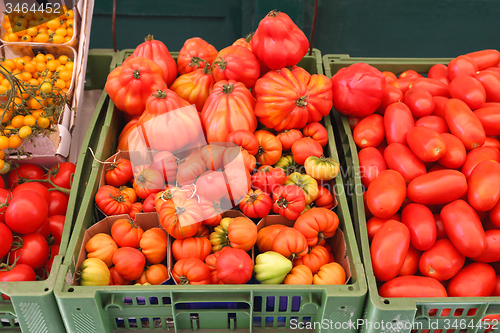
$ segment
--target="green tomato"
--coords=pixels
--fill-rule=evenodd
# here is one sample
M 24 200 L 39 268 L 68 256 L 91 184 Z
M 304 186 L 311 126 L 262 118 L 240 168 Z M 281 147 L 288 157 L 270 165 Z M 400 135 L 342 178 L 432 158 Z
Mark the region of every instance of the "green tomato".
M 6 162 L 5 164 L 4 162 L 4 165 L 2 169 L 0 169 L 0 174 L 3 175 L 7 174 L 10 170 L 11 168 L 10 163 Z
M 293 266 L 291 261 L 282 255 L 276 252 L 271 251 L 267 251 L 267 252 L 260 254 L 256 257 L 255 262 L 254 270 L 256 279 L 263 284 L 279 284 L 283 282 L 286 276 L 291 270 Z
M 274 166 L 275 167 L 281 168 L 285 173 L 288 176 L 296 172 L 299 172 L 303 170 L 302 166 L 295 162 L 292 155 L 288 155 L 286 156 L 282 156 Z
M 101 259 L 95 258 L 90 258 L 85 260 L 82 264 L 81 269 L 81 275 L 80 284 L 83 286 L 102 286 L 109 285 L 110 281 L 110 274 L 109 270 L 107 266 Z

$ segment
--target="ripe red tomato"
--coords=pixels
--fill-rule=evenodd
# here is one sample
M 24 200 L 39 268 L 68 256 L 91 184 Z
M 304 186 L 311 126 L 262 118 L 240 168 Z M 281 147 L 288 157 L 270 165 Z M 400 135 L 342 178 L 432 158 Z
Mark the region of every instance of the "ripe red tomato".
M 463 200 L 457 200 L 445 206 L 440 213 L 444 228 L 449 238 L 458 251 L 465 256 L 470 257 L 475 257 L 481 255 L 484 251 L 486 247 L 486 236 L 480 220 L 473 208 Z
M 383 218 L 373 217 L 369 219 L 368 218 L 367 224 L 366 226 L 369 239 L 371 241 L 376 233 L 384 223 L 388 221 L 393 220 L 400 222 L 402 220 L 401 219 L 400 215 L 396 214 L 392 216 L 387 218 Z
M 305 208 L 305 195 L 303 190 L 299 187 L 295 185 L 286 185 L 275 189 L 273 193 L 273 210 L 274 212 L 291 220 L 295 220 L 298 218 Z
M 412 80 L 409 86 L 410 89 L 413 89 L 417 87 L 424 90 L 428 91 L 432 96 L 440 96 L 449 97 L 449 90 L 448 85 L 440 81 L 434 79 L 422 77 L 418 78 Z
M 434 109 L 435 104 L 432 95 L 427 91 L 420 88 L 412 88 L 407 91 L 404 96 L 403 102 L 409 107 L 412 113 L 415 118 L 419 118 L 431 115 Z
M 409 147 L 418 158 L 425 162 L 434 162 L 438 160 L 445 154 L 446 150 L 446 145 L 440 134 L 430 128 L 419 126 L 411 129 L 408 133 L 407 142 Z
M 209 267 L 202 261 L 196 258 L 192 258 L 188 259 L 182 259 L 176 262 L 172 270 L 172 276 L 177 284 L 184 285 L 186 284 L 197 285 L 211 284 L 211 273 Z
M 299 140 L 292 145 L 292 152 L 293 158 L 299 165 L 304 165 L 306 159 L 311 156 L 321 157 L 323 154 L 323 149 L 319 143 L 310 137 L 306 137 Z
M 412 246 L 410 245 L 406 258 L 404 262 L 403 266 L 398 274 L 398 276 L 408 276 L 415 275 L 418 270 L 419 262 L 422 252 L 418 250 L 417 250 Z
M 46 186 L 45 186 L 41 183 L 34 182 L 30 182 L 28 183 L 24 183 L 19 185 L 12 191 L 12 195 L 16 195 L 17 193 L 22 191 L 25 190 L 31 190 L 37 192 L 44 198 L 48 205 L 50 202 L 50 197 L 49 192 Z
M 461 55 L 451 60 L 448 65 L 448 76 L 450 80 L 454 80 L 457 76 L 465 76 L 474 77 L 478 70 L 477 64 L 469 57 L 465 55 Z
M 418 177 L 427 173 L 427 171 L 424 163 L 413 153 L 411 149 L 406 146 L 399 143 L 391 143 L 384 151 L 384 159 L 387 164 L 388 168 L 397 171 L 402 175 L 406 182 L 410 182 L 414 179 Z
M 410 233 L 407 227 L 402 223 L 391 220 L 383 224 L 374 236 L 370 249 L 372 264 L 375 277 L 382 281 L 387 281 L 397 276 L 404 264 L 410 244 Z
M 48 218 L 46 218 L 44 224 L 43 222 L 42 226 L 35 232 L 41 234 L 46 240 L 49 238 L 50 234 L 50 222 Z
M 378 178 L 372 181 L 367 191 L 367 203 L 369 209 L 373 215 L 382 218 L 386 218 L 395 214 L 400 208 L 406 197 L 406 182 L 399 172 L 391 170 L 385 170 L 380 173 Z
M 347 116 L 362 117 L 367 116 L 375 112 L 381 103 L 386 91 L 386 81 L 384 76 L 380 71 L 373 67 L 364 63 L 357 63 L 345 68 L 340 69 L 332 78 L 333 103 L 336 110 Z
M 500 106 L 491 106 L 487 107 L 483 107 L 474 111 L 475 116 L 479 119 L 485 131 L 486 135 L 493 136 L 500 135 Z
M 36 281 L 36 275 L 34 271 L 30 266 L 23 264 L 18 263 L 15 267 L 9 270 L 5 271 L 0 271 L 0 282 L 6 282 L 27 281 Z M 9 296 L 3 295 L 4 300 L 10 300 Z
M 467 104 L 460 100 L 456 99 L 450 99 L 445 106 L 445 119 L 450 129 L 450 132 L 457 137 L 463 142 L 466 149 L 471 150 L 480 147 L 484 144 L 486 136 L 484 129 L 481 123 L 471 110 Z
M 228 195 L 228 190 L 226 185 L 226 181 L 224 175 L 222 171 L 213 171 L 209 170 L 199 177 L 196 181 L 196 187 L 199 195 L 206 199 L 210 201 L 218 201 L 223 197 Z
M 164 186 L 164 180 L 162 174 L 156 170 L 148 167 L 143 170 L 135 176 L 133 183 L 133 187 L 136 192 L 138 197 L 142 199 L 146 199 L 151 193 L 156 193 L 160 191 Z
M 494 148 L 490 147 L 479 147 L 469 152 L 466 157 L 465 161 L 462 166 L 461 171 L 466 177 L 468 179 L 476 166 L 480 163 L 487 160 L 492 160 L 500 162 L 500 152 Z
M 175 260 L 178 261 L 182 259 L 197 258 L 204 261 L 208 255 L 210 255 L 212 250 L 212 246 L 210 242 L 207 238 L 203 237 L 189 237 L 182 239 L 177 239 L 173 242 L 172 247 L 172 254 Z
M 53 183 L 59 186 L 67 189 L 71 189 L 71 185 L 76 168 L 76 164 L 69 162 L 60 162 L 50 168 L 49 172 L 53 172 L 50 179 Z M 52 187 L 51 185 L 47 184 L 47 186 Z
M 247 216 L 251 218 L 262 218 L 266 217 L 269 213 L 273 205 L 273 203 L 269 194 L 258 189 L 254 191 L 249 189 L 249 193 L 243 199 L 239 204 L 239 207 L 243 213 Z
M 0 223 L 0 260 L 10 251 L 13 240 L 13 236 L 11 231 L 4 223 Z
M 392 72 L 388 71 L 382 71 L 382 73 L 387 82 L 388 83 L 392 82 L 396 80 L 397 80 L 397 76 Z
M 383 115 L 385 114 L 385 111 L 388 106 L 394 103 L 401 102 L 402 102 L 404 96 L 401 90 L 391 84 L 387 84 L 386 87 L 386 91 L 384 96 L 380 105 L 376 111 L 376 113 Z
M 433 205 L 446 204 L 458 199 L 467 193 L 468 187 L 465 176 L 461 172 L 453 170 L 441 170 L 425 174 L 416 178 L 408 185 L 407 194 L 409 199 L 414 202 L 426 205 Z
M 352 117 L 348 117 L 348 122 L 351 129 L 353 131 L 357 125 L 361 120 L 363 118 Z
M 450 81 L 448 77 L 448 68 L 446 65 L 442 64 L 435 64 L 429 69 L 428 73 L 428 77 L 442 82 L 448 85 Z
M 7 177 L 7 188 L 12 189 L 18 186 L 20 178 L 31 179 L 42 179 L 45 173 L 43 169 L 37 165 L 29 163 L 25 163 L 17 166 L 16 168 L 12 168 L 10 172 Z
M 401 276 L 393 279 L 384 284 L 379 290 L 380 296 L 386 298 L 395 297 L 399 298 L 404 297 L 422 298 L 425 297 L 447 297 L 447 292 L 443 285 L 436 280 L 432 278 L 417 276 Z
M 127 219 L 119 219 L 114 222 L 111 229 L 111 235 L 113 239 L 119 247 L 127 247 L 138 248 L 141 239 L 144 232 L 141 227 L 134 222 Z
M 360 171 L 361 180 L 364 186 L 368 187 L 371 182 L 378 177 L 379 173 L 387 169 L 386 160 L 385 162 L 384 157 L 380 152 L 380 151 L 373 147 L 369 147 L 361 149 L 358 154 Z
M 326 188 L 322 186 L 318 186 L 318 196 L 315 200 L 314 203 L 315 207 L 330 209 L 333 208 L 334 203 L 334 199 L 332 193 Z
M 461 100 L 467 104 L 473 111 L 483 106 L 486 101 L 486 92 L 484 87 L 478 80 L 473 77 L 467 76 L 459 76 L 451 81 L 449 86 L 450 94 L 452 98 Z
M 124 278 L 131 281 L 134 280 L 139 279 L 142 274 L 143 273 L 146 261 L 144 254 L 138 250 L 134 248 L 127 247 L 123 247 L 116 250 L 113 255 L 112 261 L 115 266 L 118 273 Z
M 430 209 L 423 205 L 419 204 L 411 203 L 402 210 L 401 217 L 402 224 L 405 224 L 410 232 L 410 244 L 418 250 L 425 251 L 431 248 L 435 243 L 437 234 L 436 225 L 433 215 Z
M 61 243 L 65 220 L 65 216 L 61 215 L 53 215 L 55 216 L 51 216 L 47 219 L 49 220 L 49 225 L 50 233 L 54 238 L 54 244 L 58 245 L 59 244 Z
M 234 80 L 243 83 L 248 89 L 254 86 L 260 75 L 260 66 L 257 57 L 248 48 L 236 45 L 231 45 L 219 51 L 217 56 L 212 65 L 212 72 L 216 82 L 223 80 Z
M 302 214 L 295 222 L 293 227 L 301 232 L 307 238 L 307 245 L 312 247 L 317 245 L 321 245 L 325 243 L 325 239 L 333 237 L 339 224 L 339 220 L 337 214 L 329 209 L 316 207 L 309 210 Z
M 263 166 L 259 167 L 258 171 L 252 175 L 251 180 L 251 184 L 253 189 L 259 189 L 265 193 L 272 194 L 274 190 L 278 187 L 282 186 L 286 182 L 287 177 L 284 171 L 280 168 L 275 168 L 268 165 Z
M 435 109 L 434 107 L 433 115 L 437 116 L 444 119 L 445 117 L 444 109 L 446 104 L 449 99 L 448 97 L 438 96 L 433 96 L 433 99 L 435 103 Z
M 495 262 L 500 261 L 500 229 L 489 230 L 485 231 L 486 239 L 486 248 L 484 252 L 480 256 L 472 258 L 471 259 L 475 261 L 487 263 L 491 263 Z
M 404 78 L 402 79 L 398 79 L 390 83 L 392 85 L 397 88 L 401 91 L 403 95 L 408 91 L 413 80 L 414 79 L 408 78 Z
M 415 126 L 423 126 L 431 129 L 441 134 L 444 133 L 449 133 L 449 129 L 444 119 L 438 116 L 433 115 L 429 115 L 421 118 L 415 122 Z
M 437 236 L 436 240 L 448 238 L 442 222 L 440 214 L 434 214 L 434 218 L 436 223 Z
M 413 78 L 423 77 L 423 76 L 414 70 L 407 70 L 403 72 L 399 75 L 399 78 L 410 78 L 415 79 Z
M 469 186 L 468 195 L 468 202 L 475 210 L 484 212 L 493 209 L 500 199 L 500 163 L 493 160 L 489 160 L 479 163 L 473 170 L 468 181 Z
M 6 204 L 10 203 L 11 197 L 11 192 L 5 189 L 0 189 L 0 202 L 1 204 L 8 203 Z M 7 207 L 4 207 L 0 208 L 0 223 L 4 223 L 5 221 L 5 212 L 7 209 Z
M 495 207 L 491 210 L 489 214 L 490 220 L 493 224 L 499 227 L 500 227 L 500 200 Z
M 496 277 L 495 270 L 490 265 L 483 263 L 472 263 L 464 268 L 450 280 L 447 288 L 449 297 L 472 297 L 491 296 L 494 290 L 496 283 Z
M 441 136 L 446 146 L 446 152 L 438 161 L 441 165 L 447 168 L 454 169 L 461 167 L 464 163 L 466 159 L 467 153 L 465 147 L 462 142 L 455 136 L 451 134 L 447 133 L 442 133 Z
M 326 145 L 328 141 L 328 134 L 326 129 L 321 123 L 317 122 L 312 122 L 308 124 L 302 129 L 303 136 L 306 137 L 310 137 L 318 142 L 322 147 L 326 146 Z
M 485 90 L 486 94 L 486 102 L 500 102 L 500 95 L 499 91 L 500 87 L 500 73 L 494 71 L 487 70 L 479 72 L 477 76 L 476 74 L 476 79 L 481 83 Z
M 249 154 L 254 155 L 258 153 L 259 147 L 259 142 L 253 133 L 247 130 L 242 129 L 231 132 L 226 138 L 226 141 L 233 143 L 239 146 L 248 151 Z
M 49 192 L 49 199 L 48 216 L 61 215 L 66 215 L 69 200 L 69 196 L 66 194 L 59 191 L 54 190 Z
M 10 229 L 14 232 L 22 234 L 29 234 L 34 232 L 40 228 L 45 221 L 48 215 L 48 205 L 44 198 L 38 193 L 34 191 L 26 190 L 18 193 L 11 199 L 9 206 L 5 212 L 5 222 Z
M 229 248 L 221 253 L 216 261 L 215 266 L 217 273 L 217 278 L 225 284 L 245 284 L 251 279 L 253 271 L 253 262 L 251 258 L 244 250 L 240 249 Z
M 381 144 L 385 137 L 384 121 L 383 117 L 377 114 L 372 114 L 362 119 L 356 127 L 353 133 L 353 137 L 355 142 L 359 148 L 376 147 Z
M 403 103 L 395 103 L 388 106 L 384 115 L 384 123 L 387 142 L 388 144 L 395 143 L 399 143 L 405 145 L 407 144 L 407 135 L 410 130 L 414 127 L 414 119 L 412 114 L 409 108 Z
M 462 268 L 465 262 L 465 257 L 459 252 L 457 250 L 449 239 L 440 239 L 429 249 L 422 254 L 419 263 L 420 272 L 425 276 L 434 278 L 440 281 L 444 281 L 448 280 L 457 274 Z
M 117 187 L 125 185 L 133 178 L 132 164 L 129 160 L 123 159 L 117 160 L 117 162 L 107 166 L 105 176 L 105 180 L 106 184 L 111 185 Z
M 8 260 L 9 264 L 13 264 L 18 257 L 16 264 L 25 264 L 33 268 L 34 270 L 44 265 L 48 258 L 50 253 L 50 248 L 47 243 L 46 239 L 41 235 L 37 233 L 33 233 L 21 236 L 22 246 L 18 249 L 12 248 Z
M 304 256 L 293 261 L 293 266 L 304 265 L 308 267 L 311 270 L 312 274 L 316 274 L 324 264 L 325 265 L 329 263 L 330 253 L 323 245 L 317 245 L 309 249 L 309 253 Z
M 296 129 L 291 129 L 289 130 L 284 130 L 278 133 L 276 136 L 281 143 L 283 151 L 289 151 L 294 143 L 302 138 L 303 138 L 303 133 Z
M 485 50 L 477 51 L 466 54 L 477 66 L 478 70 L 482 70 L 493 66 L 497 66 L 500 61 L 500 52 L 496 50 L 490 49 Z
M 305 236 L 298 230 L 294 228 L 287 227 L 281 230 L 274 238 L 272 247 L 272 251 L 279 253 L 285 257 L 293 261 L 294 259 L 302 257 L 308 253 L 308 244 Z

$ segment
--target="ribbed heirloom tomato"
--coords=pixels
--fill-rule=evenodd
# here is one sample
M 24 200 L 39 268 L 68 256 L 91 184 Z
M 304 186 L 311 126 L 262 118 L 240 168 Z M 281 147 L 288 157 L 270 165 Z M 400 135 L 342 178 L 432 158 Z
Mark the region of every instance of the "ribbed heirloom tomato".
M 138 250 L 134 248 L 127 247 L 123 247 L 116 250 L 113 256 L 113 264 L 115 265 L 117 272 L 127 280 L 134 280 L 139 279 L 143 272 L 146 262 L 144 255 Z
M 337 214 L 329 209 L 323 208 L 312 208 L 300 216 L 296 221 L 293 227 L 298 230 L 306 237 L 308 246 L 322 245 L 327 238 L 333 237 L 337 229 L 339 222 Z
M 310 268 L 305 265 L 296 265 L 290 272 L 286 277 L 284 281 L 284 284 L 300 285 L 308 285 L 312 284 L 313 280 L 313 273 L 312 273 Z
M 263 228 L 259 230 L 257 239 L 256 244 L 260 252 L 263 253 L 272 250 L 272 244 L 276 236 L 282 229 L 287 228 L 285 225 L 277 224 L 273 224 L 275 225 L 270 225 Z
M 294 266 L 301 265 L 305 265 L 310 269 L 313 274 L 317 273 L 323 265 L 326 265 L 329 261 L 329 253 L 327 249 L 321 245 L 317 245 L 309 249 L 309 253 L 293 261 Z
M 191 258 L 189 259 L 182 259 L 177 261 L 173 268 L 172 272 L 172 276 L 177 284 L 183 285 L 185 284 L 198 285 L 211 284 L 211 275 L 210 271 L 208 267 L 204 262 L 199 259 L 195 258 Z
M 117 187 L 127 184 L 131 180 L 133 176 L 132 168 L 132 164 L 129 160 L 121 159 L 107 166 L 105 177 L 106 184 Z
M 287 185 L 275 189 L 273 193 L 273 210 L 274 212 L 291 220 L 294 220 L 298 218 L 304 209 L 306 205 L 305 200 L 305 194 L 303 190 L 299 187 L 295 185 Z
M 304 256 L 308 253 L 308 248 L 307 241 L 304 235 L 298 230 L 293 228 L 288 227 L 283 229 L 278 233 L 274 239 L 272 247 L 272 251 L 276 252 L 293 261 L 295 259 Z
M 155 264 L 161 262 L 165 259 L 167 251 L 167 236 L 164 230 L 157 228 L 152 228 L 145 231 L 140 241 L 139 245 L 143 254 L 149 263 Z
M 144 233 L 141 227 L 134 222 L 126 219 L 119 219 L 113 223 L 111 230 L 111 234 L 113 238 L 119 247 L 128 247 L 137 248 Z
M 215 227 L 214 232 L 210 234 L 210 241 L 212 245 L 212 251 L 214 252 L 218 251 L 227 246 L 244 250 L 245 251 L 250 251 L 256 243 L 258 234 L 256 225 L 249 219 L 245 217 L 229 218 L 228 217 L 222 219 L 219 226 Z
M 184 197 L 174 197 L 172 199 L 167 201 L 162 204 L 159 213 L 159 217 L 162 227 L 173 237 L 177 239 L 181 239 L 195 235 L 203 220 L 203 214 L 196 199 L 187 199 Z
M 287 177 L 283 170 L 279 168 L 275 168 L 271 166 L 267 165 L 263 165 L 252 175 L 251 180 L 251 184 L 252 188 L 261 190 L 266 193 L 271 194 L 277 187 L 282 186 L 285 182 Z
M 210 254 L 212 249 L 210 241 L 204 237 L 187 237 L 189 238 L 175 240 L 172 245 L 172 254 L 177 262 L 182 259 L 195 258 L 205 261 L 206 257 Z
M 180 75 L 186 74 L 196 70 L 196 69 L 205 67 L 206 65 L 205 61 L 210 65 L 217 56 L 218 51 L 210 44 L 201 38 L 195 37 L 186 40 L 184 44 L 179 53 L 177 61 L 178 71 Z M 205 60 L 206 61 L 194 60 L 192 58 L 197 58 Z
M 284 130 L 278 133 L 276 136 L 280 142 L 281 142 L 283 151 L 289 151 L 294 143 L 302 138 L 303 138 L 303 133 L 296 129 L 291 129 L 289 130 Z
M 262 218 L 266 217 L 269 213 L 271 209 L 273 204 L 271 198 L 269 194 L 260 190 L 250 190 L 246 197 L 238 204 L 242 212 L 247 216 L 251 218 Z
M 89 240 L 85 246 L 87 253 L 87 258 L 96 258 L 102 260 L 110 268 L 113 264 L 112 260 L 114 253 L 118 248 L 117 244 L 110 235 L 104 233 L 100 233 L 95 235 Z
M 260 75 L 260 68 L 258 60 L 252 51 L 242 46 L 232 45 L 221 50 L 218 54 L 212 65 L 213 73 L 215 81 L 228 80 L 234 80 L 243 83 L 247 89 L 253 87 Z

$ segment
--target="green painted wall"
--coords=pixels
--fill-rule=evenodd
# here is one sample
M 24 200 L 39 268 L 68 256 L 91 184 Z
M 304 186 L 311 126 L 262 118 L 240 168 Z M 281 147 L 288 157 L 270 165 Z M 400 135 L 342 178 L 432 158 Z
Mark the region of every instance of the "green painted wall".
M 334 53 L 344 53 L 353 56 L 396 57 L 452 57 L 465 53 L 486 48 L 500 49 L 500 0 L 416 0 L 412 1 L 380 0 L 320 0 L 314 44 L 323 54 Z M 178 51 L 186 39 L 195 36 L 201 37 L 220 49 L 231 44 L 234 40 L 256 29 L 258 23 L 270 10 L 275 9 L 286 12 L 309 38 L 311 32 L 314 4 L 314 0 L 207 0 L 118 0 L 117 23 L 117 44 L 119 49 L 134 48 L 149 32 L 165 43 L 170 50 Z M 112 48 L 111 22 L 112 0 L 96 0 L 92 25 L 90 48 Z

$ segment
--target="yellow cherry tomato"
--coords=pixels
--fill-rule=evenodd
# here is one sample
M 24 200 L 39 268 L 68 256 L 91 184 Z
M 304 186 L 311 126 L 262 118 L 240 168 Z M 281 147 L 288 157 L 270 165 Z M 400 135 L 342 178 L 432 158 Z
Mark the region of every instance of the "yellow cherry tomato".
M 67 69 L 71 72 L 73 71 L 74 63 L 72 61 L 68 61 L 65 65 Z
M 56 33 L 55 31 L 56 34 L 61 36 L 64 37 L 67 35 L 67 32 L 65 28 L 60 28 L 56 29 Z
M 23 80 L 23 81 L 27 82 L 32 78 L 32 74 L 29 72 L 25 71 L 25 72 L 20 73 L 21 77 Z
M 73 19 L 74 15 L 73 10 L 69 10 L 65 13 L 67 14 L 65 15 L 67 19 Z
M 38 119 L 45 115 L 45 114 L 44 110 L 43 110 L 37 109 L 39 110 L 36 110 L 32 112 L 32 116 L 36 118 L 38 122 Z
M 36 66 L 36 70 L 40 72 L 43 72 L 46 68 L 46 63 L 44 62 L 37 62 Z
M 33 126 L 37 123 L 36 118 L 31 115 L 28 115 L 24 117 L 23 125 L 24 124 L 26 126 Z
M 65 37 L 62 36 L 57 34 L 54 34 L 51 39 L 54 44 L 63 44 L 65 40 Z
M 71 39 L 71 37 L 69 36 L 65 36 L 64 39 L 64 43 L 68 43 Z
M 11 71 L 15 70 L 17 67 L 15 63 L 12 59 L 7 59 L 3 62 L 3 66 L 10 70 Z
M 7 86 L 3 85 L 0 85 L 0 95 L 4 95 L 6 94 L 8 90 Z
M 46 56 L 44 54 L 40 53 L 35 56 L 35 60 L 38 62 L 46 62 Z
M 16 127 L 14 128 L 19 128 L 23 126 L 24 124 L 24 116 L 20 115 L 18 115 L 13 118 L 11 122 L 12 126 Z
M 53 60 L 48 60 L 47 65 L 46 65 L 49 70 L 51 71 L 55 71 L 57 67 L 58 66 L 56 61 L 52 59 Z
M 11 133 L 11 129 L 13 129 L 15 128 L 11 125 L 9 125 L 5 127 L 4 132 L 5 135 L 10 135 Z
M 18 148 L 22 145 L 22 141 L 24 141 L 17 135 L 11 135 L 9 138 L 9 148 L 13 149 L 17 149 Z
M 37 28 L 33 26 L 34 27 L 29 27 L 27 30 L 27 34 L 32 37 L 36 36 L 38 32 L 38 29 Z
M 61 79 L 57 79 L 55 83 L 54 82 L 54 86 L 60 89 L 62 89 L 66 87 L 66 83 L 65 81 Z
M 30 126 L 24 126 L 19 129 L 19 137 L 23 139 L 27 138 L 28 136 L 32 134 L 32 130 Z
M 0 160 L 3 160 L 5 156 L 5 152 L 4 154 L 3 150 L 0 150 Z
M 35 72 L 36 70 L 36 64 L 35 64 L 31 62 L 27 62 L 25 65 L 25 71 L 31 73 Z
M 60 20 L 56 18 L 54 19 L 53 19 L 48 22 L 47 23 L 47 27 L 52 30 L 55 30 L 61 26 Z
M 61 70 L 59 73 L 59 78 L 65 81 L 70 81 L 71 79 L 71 73 L 69 71 L 65 70 Z
M 43 43 L 47 43 L 49 40 L 49 35 L 46 33 L 39 33 L 35 38 L 35 42 Z M 10 36 L 9 37 L 10 39 Z
M 37 121 L 38 125 L 42 128 L 48 128 L 50 124 L 50 120 L 48 118 L 44 117 L 40 117 Z
M 73 28 L 67 28 L 66 31 L 67 32 L 66 36 L 72 37 L 74 33 L 74 32 Z
M 3 150 L 8 148 L 9 146 L 9 138 L 5 136 L 0 136 L 0 149 Z
M 32 37 L 29 35 L 24 35 L 21 39 L 22 42 L 30 42 L 32 41 Z
M 18 37 L 15 33 L 11 33 L 7 35 L 8 41 L 11 42 L 18 42 L 19 40 L 19 35 Z
M 41 99 L 42 98 L 31 98 L 28 102 L 31 109 L 36 109 L 34 110 L 42 109 L 43 107 L 43 103 Z
M 50 93 L 52 89 L 52 85 L 48 82 L 44 82 L 40 87 L 40 91 L 41 91 L 45 93 Z
M 4 115 L 2 121 L 3 123 L 7 123 L 12 117 L 12 110 L 7 110 Z M 4 110 L 0 110 L 1 114 L 3 114 Z M 9 127 L 12 128 L 14 127 L 10 125 L 5 128 Z M 10 135 L 10 130 L 9 133 Z

